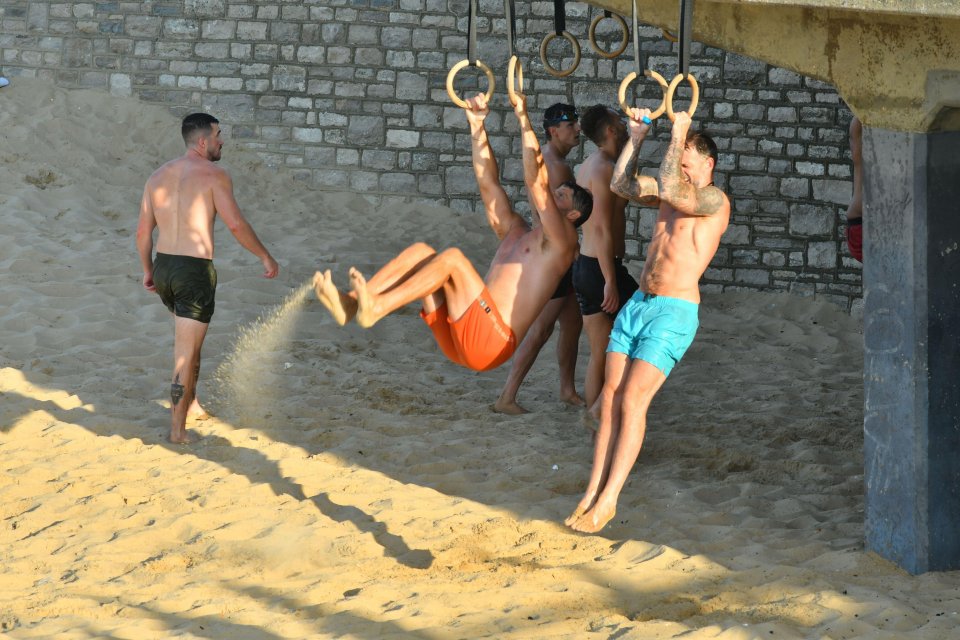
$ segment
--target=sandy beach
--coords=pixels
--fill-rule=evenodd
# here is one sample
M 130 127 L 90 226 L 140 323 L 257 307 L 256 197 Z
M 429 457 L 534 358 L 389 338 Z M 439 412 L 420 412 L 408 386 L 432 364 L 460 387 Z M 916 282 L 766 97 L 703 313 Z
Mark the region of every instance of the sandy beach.
M 227 139 L 222 162 L 233 174 L 239 205 L 282 267 L 277 280 L 262 279 L 260 264 L 218 223 L 216 264 L 219 274 L 217 309 L 205 343 L 198 397 L 216 417 L 190 425 L 203 439 L 188 448 L 167 443 L 173 321 L 156 296 L 144 291 L 133 238 L 143 183 L 158 165 L 183 153 L 178 119 L 162 108 L 98 92 L 61 90 L 39 80 L 17 78 L 0 93 L 0 593 L 0 636 L 12 638 L 230 638 L 564 639 L 955 638 L 960 620 L 960 571 L 912 576 L 864 550 L 862 319 L 812 297 L 736 292 L 704 295 L 699 336 L 653 403 L 646 443 L 613 520 L 599 535 L 576 534 L 562 525 L 586 486 L 593 449 L 580 411 L 559 402 L 552 341 L 520 390 L 519 401 L 533 413 L 513 418 L 491 412 L 507 368 L 478 374 L 446 362 L 412 306 L 368 329 L 336 326 L 307 285 L 316 269 L 329 268 L 342 286 L 351 265 L 368 274 L 414 240 L 461 248 L 484 271 L 496 245 L 482 214 L 462 215 L 426 202 L 371 203 L 359 195 L 319 193 L 268 167 Z M 582 337 L 577 383 L 581 388 L 588 350 Z

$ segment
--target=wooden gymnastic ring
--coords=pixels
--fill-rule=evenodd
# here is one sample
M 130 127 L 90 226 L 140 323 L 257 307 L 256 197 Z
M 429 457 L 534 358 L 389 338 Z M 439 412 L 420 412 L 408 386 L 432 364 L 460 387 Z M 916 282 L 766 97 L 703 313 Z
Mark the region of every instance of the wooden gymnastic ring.
M 678 37 L 672 34 L 666 29 L 664 28 L 662 32 L 663 37 L 668 41 L 672 43 L 676 43 L 680 40 Z
M 542 62 L 546 71 L 556 77 L 566 77 L 575 71 L 581 60 L 581 52 L 580 47 L 576 39 L 568 31 L 563 31 L 560 35 L 570 43 L 574 52 L 574 61 L 571 67 L 567 70 L 559 70 L 551 66 L 547 58 L 547 48 L 550 42 L 559 35 L 554 32 L 550 33 L 543 39 L 540 48 L 540 54 Z
M 599 23 L 608 16 L 603 14 L 597 15 L 592 22 L 589 29 L 589 40 L 592 47 L 596 53 L 602 57 L 609 59 L 615 58 L 621 54 L 625 50 L 628 45 L 628 30 L 627 25 L 623 17 L 618 14 L 612 13 L 609 17 L 618 22 L 621 28 L 623 36 L 619 47 L 609 52 L 605 51 L 599 47 L 596 41 L 596 29 Z
M 469 105 L 457 95 L 453 85 L 454 79 L 459 70 L 471 64 L 468 59 L 464 59 L 454 65 L 448 73 L 446 84 L 447 93 L 454 103 L 464 109 L 470 109 Z M 489 86 L 485 96 L 487 103 L 491 100 L 495 86 L 495 81 L 493 73 L 489 67 L 479 60 L 477 60 L 474 65 L 485 73 L 487 77 Z
M 518 94 L 523 96 L 523 74 L 522 65 L 514 54 L 509 60 L 507 74 L 507 84 L 508 95 L 511 105 L 516 106 L 518 98 Z M 515 88 L 515 76 L 516 78 L 516 91 Z
M 675 91 L 681 80 L 686 77 L 691 85 L 692 93 L 691 102 L 687 112 L 692 119 L 698 104 L 699 96 L 699 87 L 697 82 L 693 75 L 689 73 L 685 76 L 681 73 L 676 76 L 671 82 L 668 88 L 665 98 L 666 108 L 666 112 L 671 121 L 675 121 L 675 113 L 672 106 L 673 99 Z
M 636 72 L 630 72 L 621 83 L 618 92 L 618 97 L 621 108 L 625 114 L 629 115 L 633 112 L 626 101 L 626 91 L 630 84 L 637 76 Z M 657 72 L 650 70 L 645 70 L 644 75 L 649 78 L 654 79 L 661 87 L 665 96 L 668 86 L 664 78 Z M 649 115 L 649 119 L 654 120 L 661 116 L 666 109 L 666 98 L 664 97 L 659 107 Z

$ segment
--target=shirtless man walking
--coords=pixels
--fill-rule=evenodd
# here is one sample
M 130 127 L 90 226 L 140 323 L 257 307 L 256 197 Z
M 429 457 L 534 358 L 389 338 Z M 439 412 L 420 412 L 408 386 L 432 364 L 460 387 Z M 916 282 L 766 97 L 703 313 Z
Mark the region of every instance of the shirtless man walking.
M 660 166 L 659 181 L 638 173 L 637 162 L 641 145 L 651 126 L 648 109 L 633 109 L 630 125 L 630 139 L 617 163 L 611 187 L 625 197 L 642 204 L 659 207 L 638 290 L 617 316 L 607 353 L 605 382 L 600 399 L 600 426 L 595 442 L 593 466 L 585 495 L 565 524 L 581 532 L 598 532 L 615 516 L 618 497 L 642 448 L 648 407 L 670 372 L 692 342 L 698 326 L 699 280 L 714 256 L 729 220 L 730 204 L 726 195 L 712 183 L 717 156 L 716 144 L 706 134 L 690 132 L 691 118 L 684 112 L 676 113 L 669 146 Z
M 512 208 L 499 180 L 498 167 L 483 124 L 489 110 L 482 94 L 468 101 L 467 118 L 471 131 L 473 165 L 489 224 L 501 241 L 486 277 L 482 278 L 461 251 L 455 247 L 438 252 L 422 242 L 410 246 L 367 281 L 356 268 L 349 269 L 352 291 L 345 293 L 335 288 L 329 271 L 314 274 L 315 293 L 340 325 L 355 317 L 359 325 L 367 328 L 402 306 L 420 299 L 422 305 L 421 317 L 431 329 L 443 353 L 453 362 L 478 371 L 493 369 L 509 359 L 572 262 L 577 245 L 576 225 L 588 218 L 593 205 L 589 194 L 574 183 L 566 183 L 551 193 L 545 165 L 526 110 L 525 97 L 520 96 L 515 107 L 521 133 L 525 182 L 535 209 L 540 211 L 541 225 L 533 230 Z
M 216 271 L 213 265 L 215 216 L 219 215 L 241 245 L 262 261 L 265 278 L 275 278 L 280 268 L 242 214 L 234 197 L 232 182 L 228 172 L 214 164 L 220 159 L 223 144 L 218 120 L 209 114 L 195 113 L 183 118 L 181 131 L 187 149 L 184 155 L 163 165 L 151 175 L 146 183 L 141 203 L 136 242 L 143 271 L 143 287 L 157 294 L 174 315 L 174 367 L 171 388 L 171 428 L 169 440 L 180 445 L 194 442 L 197 438 L 185 430 L 187 415 L 198 417 L 206 415 L 195 396 L 202 344 L 215 306 Z M 153 236 L 154 229 L 158 229 L 155 260 Z
M 560 323 L 556 351 L 559 372 L 561 401 L 580 407 L 585 403 L 575 388 L 575 371 L 582 320 L 572 286 L 572 266 L 563 277 L 558 287 L 528 331 L 515 353 L 505 384 L 493 408 L 500 413 L 517 415 L 529 412 L 515 401 L 519 388 L 543 347 L 553 333 L 555 324 Z M 580 135 L 579 116 L 573 105 L 555 103 L 544 111 L 544 128 L 548 141 L 541 149 L 548 176 L 551 192 L 563 184 L 574 180 L 574 175 L 565 157 L 579 144 Z M 531 215 L 534 227 L 540 225 L 539 214 L 531 204 Z
M 573 281 L 590 347 L 590 356 L 584 386 L 586 407 L 593 408 L 603 386 L 607 344 L 616 314 L 638 288 L 637 282 L 631 277 L 622 263 L 625 250 L 625 208 L 628 200 L 612 192 L 610 185 L 615 165 L 628 139 L 627 128 L 616 111 L 602 105 L 594 105 L 584 112 L 581 122 L 583 132 L 598 146 L 577 170 L 577 183 L 590 191 L 594 199 L 594 212 L 589 222 L 583 225 L 580 252 L 573 269 Z

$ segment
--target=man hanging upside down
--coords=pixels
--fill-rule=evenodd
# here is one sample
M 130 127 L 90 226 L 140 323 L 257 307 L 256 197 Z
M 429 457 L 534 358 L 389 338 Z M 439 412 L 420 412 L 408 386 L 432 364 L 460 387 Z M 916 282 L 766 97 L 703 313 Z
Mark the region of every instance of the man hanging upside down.
M 313 281 L 317 296 L 341 326 L 354 317 L 361 326 L 368 327 L 406 304 L 420 300 L 423 307 L 421 314 L 444 354 L 455 363 L 479 371 L 493 369 L 508 360 L 556 288 L 575 257 L 578 239 L 576 228 L 588 219 L 592 209 L 591 194 L 571 181 L 550 192 L 547 172 L 536 136 L 527 113 L 525 96 L 520 95 L 514 107 L 521 131 L 524 178 L 532 203 L 540 213 L 541 225 L 533 229 L 513 209 L 499 181 L 499 172 L 483 123 L 490 110 L 482 94 L 468 101 L 466 115 L 471 131 L 473 164 L 488 221 L 500 242 L 486 277 L 482 277 L 459 249 L 451 248 L 438 252 L 422 242 L 411 245 L 368 280 L 354 267 L 349 272 L 352 290 L 345 293 L 335 287 L 329 270 L 316 273 Z

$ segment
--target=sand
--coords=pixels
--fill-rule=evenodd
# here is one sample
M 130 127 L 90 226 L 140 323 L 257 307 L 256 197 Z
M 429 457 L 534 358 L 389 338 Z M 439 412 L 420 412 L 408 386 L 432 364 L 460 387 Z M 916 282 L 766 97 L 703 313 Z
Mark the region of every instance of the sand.
M 585 487 L 592 453 L 580 412 L 559 402 L 552 343 L 535 366 L 518 398 L 533 413 L 512 418 L 490 412 L 507 370 L 473 373 L 446 362 L 411 307 L 368 329 L 336 326 L 305 285 L 317 268 L 331 268 L 341 284 L 351 264 L 368 273 L 413 240 L 460 247 L 480 265 L 487 265 L 496 243 L 481 214 L 461 215 L 428 203 L 372 204 L 360 196 L 318 193 L 260 164 L 255 156 L 227 143 L 223 163 L 234 175 L 239 203 L 283 268 L 276 281 L 218 225 L 219 299 L 204 351 L 199 395 L 216 417 L 193 425 L 203 440 L 190 448 L 166 444 L 173 322 L 157 298 L 143 289 L 133 238 L 143 182 L 157 165 L 182 153 L 177 119 L 161 108 L 97 92 L 60 90 L 42 81 L 18 78 L 0 94 L 0 634 L 12 638 L 525 638 L 954 638 L 960 609 L 960 571 L 913 577 L 863 549 L 862 320 L 819 300 L 758 292 L 705 295 L 698 338 L 652 405 L 647 441 L 612 523 L 598 535 L 580 535 L 561 526 Z M 584 338 L 578 374 L 581 389 L 587 349 Z

